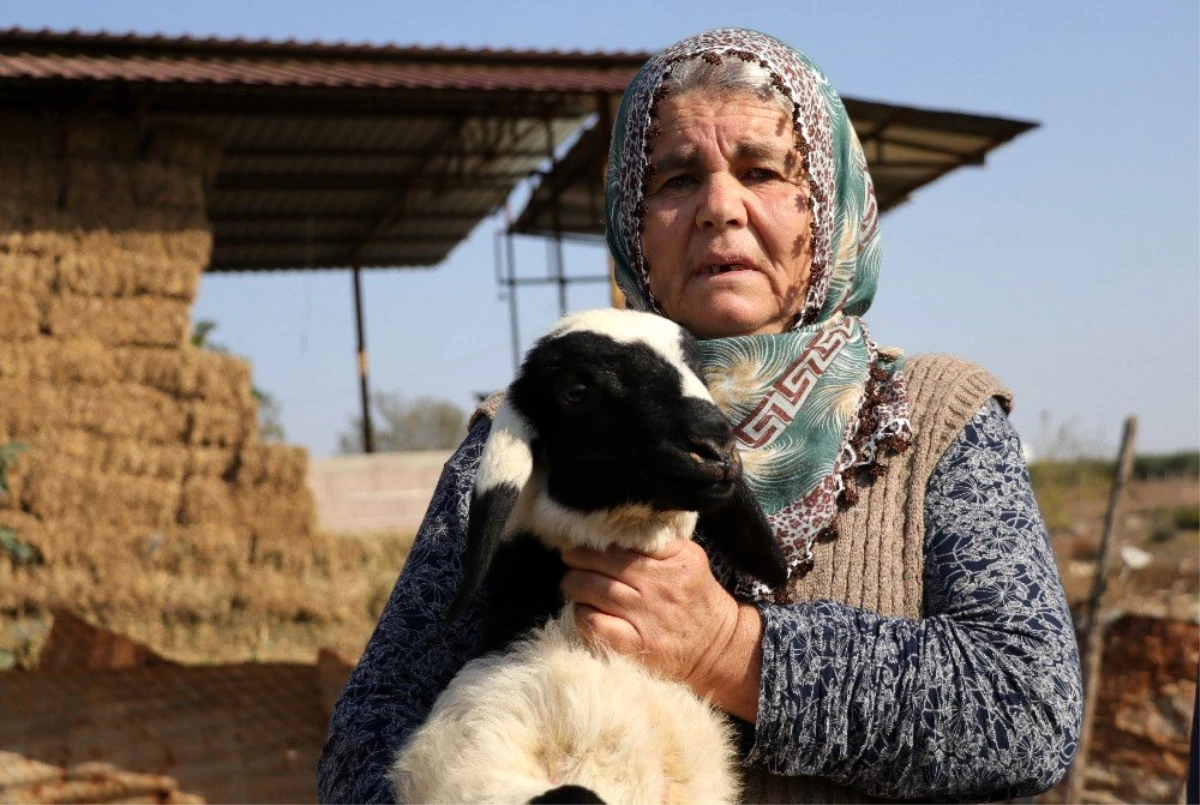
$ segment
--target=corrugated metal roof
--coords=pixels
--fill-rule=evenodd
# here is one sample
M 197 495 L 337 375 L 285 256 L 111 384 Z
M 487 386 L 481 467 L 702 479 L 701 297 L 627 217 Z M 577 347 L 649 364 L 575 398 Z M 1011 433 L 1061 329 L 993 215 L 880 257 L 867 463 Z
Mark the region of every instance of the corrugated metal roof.
M 91 56 L 0 52 L 0 79 L 91 81 L 119 81 L 134 83 L 220 84 L 225 85 L 392 89 L 446 89 L 500 91 L 622 92 L 629 78 L 627 70 L 614 71 L 567 67 L 525 66 L 498 64 L 424 64 L 373 62 L 362 63 L 344 59 L 315 62 L 302 58 L 257 60 L 246 58 L 105 55 Z
M 135 117 L 144 131 L 164 124 L 202 129 L 223 146 L 223 159 L 206 201 L 215 236 L 211 270 L 392 266 L 435 266 L 521 183 L 549 164 L 548 156 L 609 96 L 620 94 L 647 54 L 465 49 L 208 39 L 11 29 L 0 33 L 0 109 L 65 115 L 102 114 Z
M 196 37 L 181 35 L 99 32 L 87 32 L 76 29 L 66 30 L 9 28 L 0 32 L 5 42 L 44 49 L 60 46 L 75 52 L 86 52 L 90 49 L 161 52 L 226 54 L 249 53 L 256 56 L 311 55 L 329 57 L 346 56 L 367 59 L 403 58 L 408 59 L 485 62 L 516 60 L 523 63 L 535 62 L 546 64 L 562 61 L 572 63 L 617 64 L 639 66 L 651 55 L 646 52 L 474 48 L 361 42 L 357 43 L 337 42 L 212 37 Z
M 566 234 L 597 236 L 604 232 L 600 180 L 607 149 L 607 125 L 593 126 L 553 165 L 548 158 L 591 116 L 610 120 L 614 103 L 648 54 L 479 49 L 156 36 L 12 30 L 0 31 L 0 109 L 76 114 L 135 115 L 143 129 L 162 124 L 191 126 L 205 131 L 224 146 L 222 165 L 206 200 L 214 231 L 213 270 L 435 265 L 526 178 L 541 178 L 513 231 L 548 234 L 556 229 L 552 198 L 558 197 L 558 228 Z M 988 151 L 1037 125 L 1023 121 L 847 99 L 846 105 L 866 151 L 883 211 L 903 202 L 913 191 L 964 165 L 981 165 Z

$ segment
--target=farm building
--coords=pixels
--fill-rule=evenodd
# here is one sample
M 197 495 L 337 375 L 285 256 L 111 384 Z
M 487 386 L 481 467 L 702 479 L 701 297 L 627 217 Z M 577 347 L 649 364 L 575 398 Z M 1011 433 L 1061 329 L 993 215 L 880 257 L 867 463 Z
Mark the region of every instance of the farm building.
M 361 271 L 435 266 L 521 186 L 530 192 L 510 231 L 547 237 L 597 239 L 602 233 L 600 187 L 614 105 L 647 54 L 480 50 L 8 31 L 0 32 L 0 434 L 0 610 L 9 621 L 29 628 L 56 607 L 136 640 L 124 661 L 75 659 L 0 683 L 0 709 L 22 716 L 6 721 L 0 748 L 32 758 L 30 779 L 142 786 L 182 801 L 296 801 L 312 794 L 293 777 L 307 773 L 323 732 L 329 694 L 313 658 L 319 645 L 353 658 L 368 635 L 404 554 L 375 543 L 331 538 L 320 526 L 305 450 L 261 441 L 250 367 L 241 359 L 192 345 L 191 307 L 206 272 L 345 270 L 355 287 Z M 1033 127 L 1027 122 L 851 99 L 845 101 L 865 148 L 884 212 L 953 170 L 983 164 L 988 152 Z M 123 713 L 120 740 L 99 715 L 65 730 L 55 692 L 86 679 L 97 684 L 88 712 Z M 260 735 L 237 731 L 237 714 L 299 719 L 297 743 L 258 745 Z M 256 710 L 272 691 L 289 690 L 304 707 L 288 714 Z M 221 738 L 197 749 L 193 730 L 168 728 L 180 712 Z M 232 704 L 188 710 L 180 702 L 199 694 L 221 702 L 224 689 Z M 262 764 L 235 767 L 234 744 L 262 754 Z M 78 768 L 89 760 L 118 763 L 117 771 Z M 198 660 L 236 665 L 200 668 L 179 664 Z

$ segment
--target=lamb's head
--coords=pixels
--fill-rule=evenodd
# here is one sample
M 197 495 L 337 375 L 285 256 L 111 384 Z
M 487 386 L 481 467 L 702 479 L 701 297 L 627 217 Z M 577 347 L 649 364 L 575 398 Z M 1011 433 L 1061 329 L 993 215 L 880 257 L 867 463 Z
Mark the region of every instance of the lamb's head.
M 596 310 L 565 317 L 529 351 L 495 420 L 483 454 L 469 514 L 466 573 L 455 612 L 471 597 L 502 540 L 529 531 L 554 547 L 614 545 L 651 552 L 679 534 L 690 535 L 700 514 L 700 527 L 735 565 L 775 585 L 786 580 L 786 563 L 764 517 L 745 484 L 731 426 L 717 408 L 699 376 L 698 345 L 687 331 L 663 317 L 630 311 Z
M 698 377 L 698 349 L 691 335 L 666 319 L 643 313 L 602 310 L 577 314 L 562 321 L 530 351 L 509 391 L 511 407 L 530 424 L 536 434 L 535 453 L 544 469 L 547 496 L 557 504 L 579 513 L 644 510 L 658 512 L 706 511 L 728 501 L 742 472 L 732 430 Z

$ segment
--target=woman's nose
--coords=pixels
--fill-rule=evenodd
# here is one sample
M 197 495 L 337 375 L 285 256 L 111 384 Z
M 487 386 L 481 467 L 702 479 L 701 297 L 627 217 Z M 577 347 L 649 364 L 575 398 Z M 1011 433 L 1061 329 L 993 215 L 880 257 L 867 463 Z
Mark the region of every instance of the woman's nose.
M 699 229 L 707 231 L 719 231 L 725 228 L 744 226 L 747 220 L 746 207 L 741 195 L 742 185 L 733 176 L 717 174 L 707 178 L 697 211 L 696 222 Z

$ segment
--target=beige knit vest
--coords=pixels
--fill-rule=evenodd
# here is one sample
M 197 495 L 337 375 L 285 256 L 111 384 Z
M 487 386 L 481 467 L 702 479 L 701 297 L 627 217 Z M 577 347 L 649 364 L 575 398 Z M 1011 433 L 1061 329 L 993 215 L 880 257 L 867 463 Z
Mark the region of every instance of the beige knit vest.
M 802 579 L 792 581 L 789 591 L 792 601 L 827 599 L 889 616 L 922 617 L 924 557 L 924 500 L 927 481 L 941 456 L 986 400 L 996 396 L 1008 407 L 1012 396 L 990 372 L 959 358 L 941 355 L 923 355 L 910 358 L 905 366 L 914 439 L 910 450 L 887 462 L 887 471 L 879 478 L 860 487 L 858 503 L 840 515 L 838 539 L 814 545 L 815 568 Z M 872 801 L 869 797 L 825 779 L 810 777 L 781 777 L 756 769 L 745 769 L 743 803 L 839 803 Z M 493 417 L 503 398 L 495 394 L 476 411 L 471 424 L 480 416 Z
M 839 538 L 814 546 L 814 568 L 802 579 L 792 581 L 789 591 L 794 602 L 822 599 L 844 603 L 887 616 L 918 618 L 922 615 L 924 561 L 924 505 L 926 484 L 939 459 L 971 418 L 989 398 L 998 397 L 1007 409 L 1011 404 L 1011 394 L 987 371 L 962 359 L 940 355 L 920 355 L 908 360 L 906 372 L 914 438 L 911 449 L 887 462 L 887 471 L 879 478 L 859 488 L 860 500 L 838 518 Z M 758 769 L 745 769 L 743 803 L 838 803 L 873 801 L 865 795 L 822 778 L 775 776 Z

